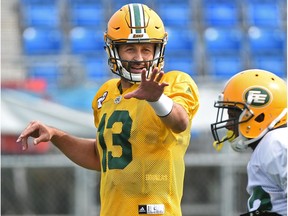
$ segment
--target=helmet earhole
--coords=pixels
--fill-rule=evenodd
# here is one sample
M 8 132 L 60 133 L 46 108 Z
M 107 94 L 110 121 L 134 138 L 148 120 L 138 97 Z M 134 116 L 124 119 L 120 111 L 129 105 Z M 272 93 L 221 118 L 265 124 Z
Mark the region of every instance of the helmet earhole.
M 265 115 L 266 114 L 262 113 L 256 117 L 255 120 L 256 121 L 260 123 L 260 122 L 264 121 Z

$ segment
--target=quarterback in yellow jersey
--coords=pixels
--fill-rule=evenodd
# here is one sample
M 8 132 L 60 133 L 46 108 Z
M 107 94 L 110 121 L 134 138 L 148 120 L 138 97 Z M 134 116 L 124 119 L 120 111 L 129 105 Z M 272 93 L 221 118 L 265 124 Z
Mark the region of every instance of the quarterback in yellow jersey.
M 94 120 L 97 131 L 97 139 L 83 139 L 68 134 L 58 129 L 47 126 L 39 122 L 31 122 L 19 137 L 17 141 L 22 141 L 23 149 L 28 149 L 27 140 L 29 136 L 35 137 L 34 144 L 44 141 L 50 141 L 75 163 L 86 168 L 101 171 L 100 197 L 101 201 L 100 216 L 126 216 L 149 215 L 181 216 L 181 203 L 185 169 L 184 158 L 190 139 L 190 132 L 193 118 L 199 107 L 198 89 L 194 81 L 188 74 L 178 71 L 172 71 L 164 73 L 164 53 L 167 40 L 167 35 L 162 20 L 153 10 L 142 4 L 127 4 L 113 14 L 108 23 L 104 37 L 109 66 L 112 72 L 119 75 L 119 79 L 112 79 L 103 84 L 95 95 L 92 105 L 94 113 Z
M 182 106 L 189 115 L 189 124 L 184 132 L 179 133 L 175 133 L 162 122 L 148 102 L 144 100 L 133 99 L 125 99 L 123 95 L 136 89 L 139 86 L 136 84 L 127 89 L 122 93 L 118 88 L 120 81 L 116 79 L 110 80 L 103 85 L 98 92 L 94 100 L 93 105 L 95 120 L 95 124 L 98 129 L 98 149 L 101 161 L 101 201 L 102 207 L 101 212 L 106 215 L 137 215 L 148 211 L 147 206 L 149 206 L 164 215 L 181 215 L 180 203 L 182 195 L 184 174 L 184 155 L 188 146 L 190 138 L 190 130 L 191 120 L 198 105 L 196 87 L 193 81 L 187 74 L 174 71 L 165 74 L 164 81 L 170 84 L 165 89 L 164 94 Z M 148 210 L 152 213 L 154 210 Z

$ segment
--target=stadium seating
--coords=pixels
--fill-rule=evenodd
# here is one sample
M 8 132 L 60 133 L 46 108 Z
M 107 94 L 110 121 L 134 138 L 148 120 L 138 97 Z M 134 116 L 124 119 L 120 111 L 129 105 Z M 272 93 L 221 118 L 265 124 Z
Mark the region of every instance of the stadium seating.
M 212 26 L 214 27 L 218 26 L 219 27 L 231 27 L 239 26 L 240 24 L 240 8 L 238 2 L 239 1 L 223 0 L 218 1 L 214 0 L 203 0 L 202 3 L 202 13 L 203 21 L 202 21 L 206 27 Z
M 276 0 L 247 0 L 246 3 L 246 19 L 248 26 L 270 27 L 280 27 L 282 24 L 281 10 L 280 5 L 280 1 Z
M 204 45 L 206 53 L 211 54 L 215 54 L 216 53 L 220 54 L 227 53 L 235 53 L 240 52 L 240 51 L 243 47 L 243 35 L 240 29 L 236 28 L 208 28 L 205 30 L 204 37 Z
M 22 35 L 22 40 L 23 50 L 24 54 L 29 55 L 39 55 L 56 54 L 60 54 L 62 50 L 63 46 L 63 37 L 62 33 L 59 29 L 51 28 L 34 27 L 30 27 L 25 29 Z
M 199 74 L 218 76 L 229 76 L 239 69 L 243 68 L 243 64 L 253 67 L 270 68 L 276 73 L 281 75 L 285 64 L 284 58 L 286 51 L 286 38 L 283 8 L 285 5 L 284 0 L 205 0 L 198 1 L 180 0 L 155 0 L 151 1 L 145 0 L 136 1 L 145 4 L 154 9 L 161 17 L 168 33 L 168 42 L 165 53 L 165 70 L 179 69 L 192 75 Z M 18 0 L 21 24 L 23 55 L 31 56 L 54 55 L 71 55 L 81 59 L 83 57 L 82 66 L 86 71 L 87 79 L 96 80 L 102 77 L 101 70 L 109 70 L 104 49 L 103 33 L 110 15 L 122 6 L 132 1 L 126 0 L 113 0 L 109 1 L 101 0 Z M 244 54 L 248 56 L 244 60 L 240 57 Z M 228 69 L 235 68 L 232 72 Z
M 102 79 L 104 79 L 110 76 L 112 72 L 110 70 L 108 66 L 107 59 L 107 57 L 102 55 L 103 56 L 88 56 L 83 59 L 83 64 L 85 68 L 86 74 L 86 79 L 89 81 L 98 81 Z
M 163 1 L 157 5 L 157 11 L 163 22 L 166 27 L 174 27 L 172 26 L 181 27 L 179 26 L 184 27 L 186 28 L 190 26 L 192 22 L 192 9 L 185 3 L 177 2 L 179 3 L 168 3 Z
M 53 62 L 39 62 L 35 63 L 32 63 L 28 65 L 27 70 L 27 78 L 30 79 L 41 79 L 46 81 L 48 90 L 51 89 L 55 88 L 58 86 L 61 74 L 61 69 L 57 63 Z
M 217 79 L 227 79 L 234 75 L 235 74 L 243 70 L 244 70 L 243 60 L 242 59 L 241 55 L 233 54 L 235 55 L 214 55 L 208 56 L 205 62 L 207 68 L 208 74 L 206 75 L 210 75 L 212 78 Z
M 259 53 L 259 55 L 251 57 L 251 63 L 250 67 L 253 68 L 257 68 L 266 70 L 270 71 L 283 78 L 287 77 L 286 76 L 286 60 L 284 55 L 260 55 Z
M 100 30 L 95 28 L 83 27 L 76 27 L 72 29 L 71 30 L 69 36 L 71 53 L 74 54 L 94 54 L 100 51 L 104 51 L 103 31 Z
M 197 43 L 197 33 L 191 29 L 184 28 L 178 27 L 167 27 L 166 30 L 168 34 L 167 52 L 176 52 L 174 53 L 181 52 L 192 52 L 196 43 Z
M 21 23 L 24 28 L 30 27 L 51 27 L 55 28 L 60 27 L 61 23 L 60 12 L 59 2 L 55 0 L 48 1 L 48 0 L 39 1 L 33 0 L 22 0 L 20 6 L 21 4 L 20 12 L 21 10 Z
M 111 13 L 113 13 L 120 9 L 123 6 L 127 4 L 132 3 L 131 0 L 111 0 L 110 2 L 110 6 L 112 10 L 111 9 Z M 146 5 L 152 8 L 153 8 L 153 1 L 149 0 L 138 0 L 133 2 L 137 3 L 141 3 Z
M 248 32 L 247 36 L 249 37 L 247 38 L 249 47 L 252 54 L 257 53 L 283 53 L 284 55 L 286 45 L 285 38 L 285 32 L 279 29 L 271 28 L 263 28 L 251 27 Z
M 69 0 L 71 1 L 69 5 L 69 17 L 71 26 L 85 26 L 96 27 L 103 26 L 106 20 L 105 17 L 105 8 L 101 1 L 89 0 L 85 0 L 81 1 L 77 0 Z
M 165 56 L 165 58 L 164 71 L 166 72 L 174 70 L 178 70 L 187 73 L 192 76 L 197 75 L 197 65 L 196 61 L 193 57 L 192 55 L 169 55 L 169 54 Z

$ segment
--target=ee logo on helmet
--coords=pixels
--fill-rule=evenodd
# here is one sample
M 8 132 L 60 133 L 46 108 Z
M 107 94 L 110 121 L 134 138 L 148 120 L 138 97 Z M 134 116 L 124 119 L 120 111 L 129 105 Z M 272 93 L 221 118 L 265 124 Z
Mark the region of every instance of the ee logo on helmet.
M 245 100 L 246 100 L 248 104 L 255 106 L 262 106 L 268 104 L 270 100 L 270 95 L 267 90 L 266 90 L 262 88 L 251 88 L 253 89 L 249 89 L 245 94 Z

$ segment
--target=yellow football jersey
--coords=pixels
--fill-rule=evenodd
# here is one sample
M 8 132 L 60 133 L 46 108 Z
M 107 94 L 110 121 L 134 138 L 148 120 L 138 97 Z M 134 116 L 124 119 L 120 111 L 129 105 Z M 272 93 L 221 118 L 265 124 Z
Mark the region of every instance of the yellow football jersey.
M 93 101 L 94 119 L 97 130 L 97 147 L 100 155 L 101 167 L 101 180 L 100 191 L 101 205 L 100 216 L 131 216 L 143 214 L 178 216 L 182 215 L 180 206 L 183 190 L 184 173 L 185 169 L 184 156 L 188 146 L 190 138 L 190 131 L 192 119 L 198 109 L 199 103 L 198 89 L 195 83 L 189 75 L 185 73 L 177 71 L 172 71 L 165 74 L 162 80 L 170 84 L 165 89 L 164 93 L 175 102 L 182 105 L 189 115 L 190 124 L 186 131 L 178 134 L 172 132 L 160 119 L 147 101 L 133 98 L 129 99 L 124 99 L 123 95 L 136 89 L 140 84 L 136 84 L 122 92 L 119 89 L 120 79 L 112 79 L 103 84 L 97 93 Z

